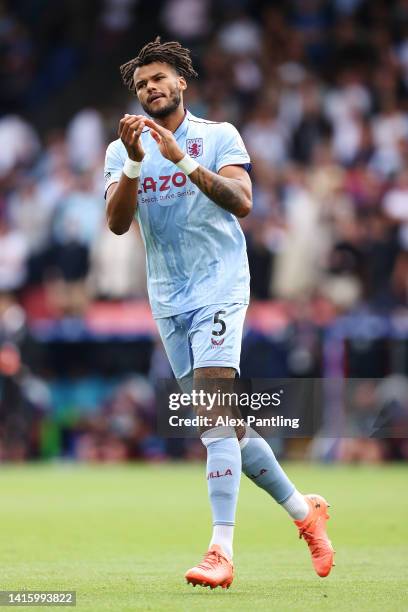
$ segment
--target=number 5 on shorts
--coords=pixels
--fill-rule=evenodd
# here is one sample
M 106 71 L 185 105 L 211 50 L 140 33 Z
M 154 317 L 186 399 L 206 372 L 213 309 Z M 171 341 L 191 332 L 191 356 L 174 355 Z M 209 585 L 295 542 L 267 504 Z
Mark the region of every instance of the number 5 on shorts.
M 224 335 L 224 334 L 226 330 L 226 324 L 224 320 L 220 318 L 220 314 L 221 315 L 227 314 L 225 310 L 220 310 L 214 314 L 214 316 L 213 320 L 214 326 L 218 325 L 222 325 L 220 329 L 213 329 L 212 334 L 213 336 L 217 336 L 218 337 Z

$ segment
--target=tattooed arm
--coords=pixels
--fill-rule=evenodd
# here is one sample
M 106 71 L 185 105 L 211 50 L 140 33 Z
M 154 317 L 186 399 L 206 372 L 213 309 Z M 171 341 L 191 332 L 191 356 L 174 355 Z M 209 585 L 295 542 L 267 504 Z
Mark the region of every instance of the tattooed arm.
M 240 166 L 230 165 L 222 168 L 218 174 L 211 171 L 202 166 L 200 166 L 189 175 L 190 180 L 206 195 L 215 203 L 224 209 L 241 218 L 247 216 L 251 210 L 252 206 L 252 189 L 250 177 L 245 169 Z

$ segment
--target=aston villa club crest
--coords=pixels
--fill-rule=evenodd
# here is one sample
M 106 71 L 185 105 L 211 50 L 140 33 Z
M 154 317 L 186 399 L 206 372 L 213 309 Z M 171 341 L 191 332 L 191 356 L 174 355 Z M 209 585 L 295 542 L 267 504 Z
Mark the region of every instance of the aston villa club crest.
M 201 138 L 196 138 L 192 139 L 187 139 L 186 142 L 187 152 L 190 157 L 195 158 L 201 156 L 203 152 L 203 139 Z

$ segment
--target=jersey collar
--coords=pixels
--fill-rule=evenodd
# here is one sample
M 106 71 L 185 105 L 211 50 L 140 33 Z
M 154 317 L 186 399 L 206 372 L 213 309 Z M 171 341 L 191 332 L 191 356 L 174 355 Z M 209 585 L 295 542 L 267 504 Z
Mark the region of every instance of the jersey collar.
M 177 138 L 180 136 L 184 135 L 186 133 L 188 126 L 190 116 L 191 118 L 191 114 L 186 108 L 185 110 L 185 116 L 182 122 L 174 132 L 174 136 Z

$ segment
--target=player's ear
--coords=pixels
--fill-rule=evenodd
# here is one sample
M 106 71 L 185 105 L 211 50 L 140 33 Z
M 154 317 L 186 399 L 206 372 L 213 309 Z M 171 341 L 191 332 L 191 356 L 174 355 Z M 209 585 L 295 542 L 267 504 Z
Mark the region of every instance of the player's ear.
M 187 89 L 187 84 L 185 78 L 180 76 L 179 79 L 180 90 L 181 89 L 183 91 Z

